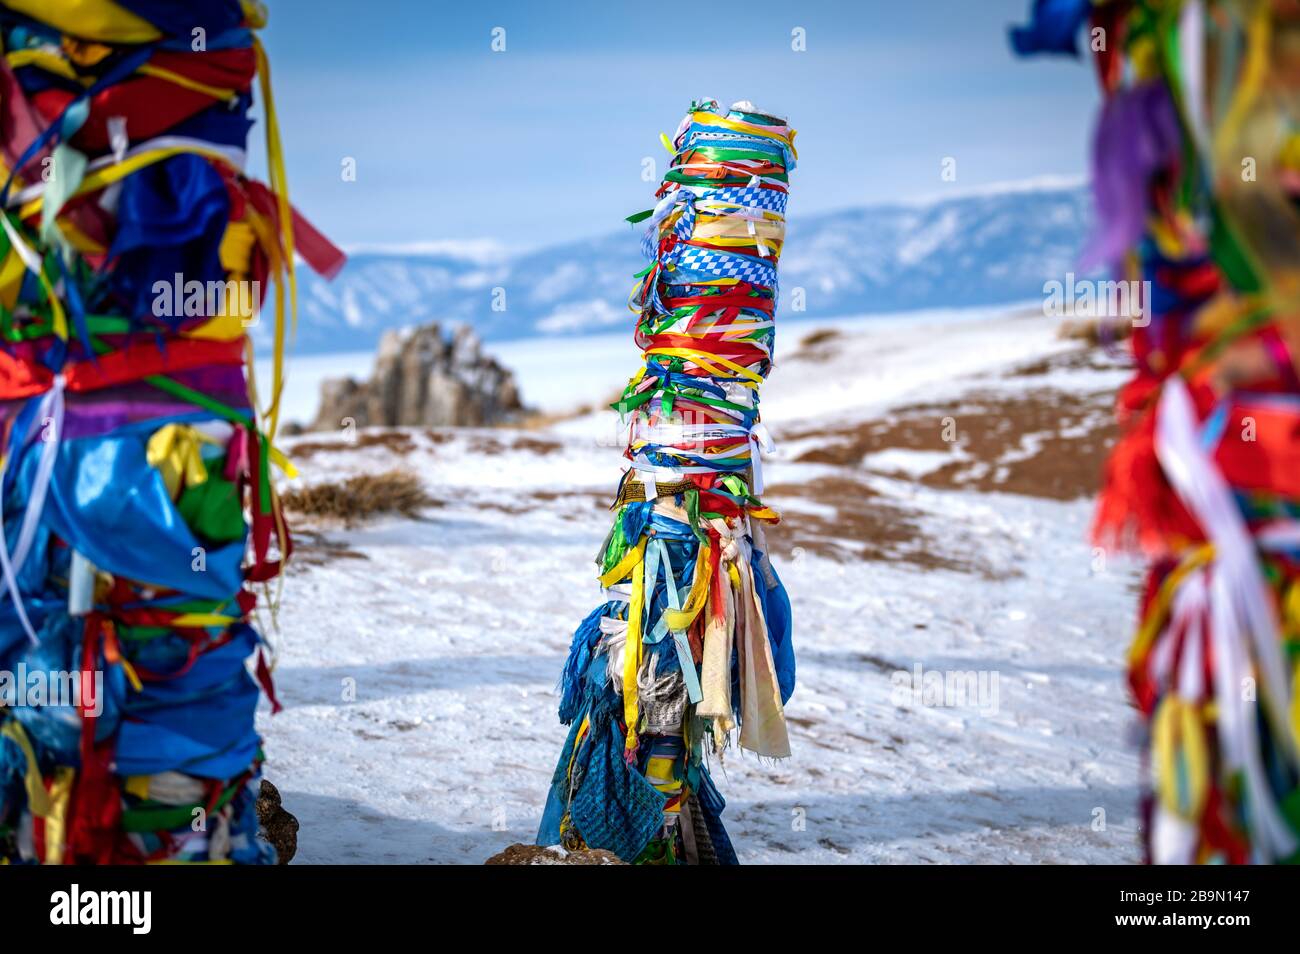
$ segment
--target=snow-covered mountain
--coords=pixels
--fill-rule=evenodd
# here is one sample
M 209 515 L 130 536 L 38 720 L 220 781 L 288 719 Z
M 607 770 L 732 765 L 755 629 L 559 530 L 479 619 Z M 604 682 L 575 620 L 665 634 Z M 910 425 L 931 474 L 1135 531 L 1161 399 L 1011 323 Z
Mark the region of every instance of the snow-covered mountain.
M 1060 277 L 1073 266 L 1089 224 L 1090 198 L 1081 184 L 1054 184 L 996 189 L 930 201 L 884 205 L 791 217 L 781 273 L 783 320 L 1018 302 L 1041 297 L 1044 281 Z M 385 329 L 434 321 L 471 323 L 485 340 L 592 333 L 625 327 L 630 317 L 625 304 L 636 274 L 645 264 L 639 254 L 639 230 L 629 227 L 599 239 L 573 242 L 513 256 L 489 243 L 434 243 L 407 249 L 357 249 L 335 282 L 325 282 L 303 268 L 300 273 L 300 316 L 296 349 L 300 354 L 371 349 Z M 791 309 L 791 294 L 802 287 L 805 311 Z M 269 343 L 268 323 L 254 330 L 258 346 Z

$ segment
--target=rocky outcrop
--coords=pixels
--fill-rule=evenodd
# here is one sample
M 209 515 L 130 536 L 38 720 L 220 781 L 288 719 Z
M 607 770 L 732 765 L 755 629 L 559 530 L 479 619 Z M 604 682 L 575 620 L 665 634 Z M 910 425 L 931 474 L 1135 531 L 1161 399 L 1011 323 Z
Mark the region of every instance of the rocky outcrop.
M 276 849 L 278 864 L 284 865 L 289 863 L 296 853 L 299 824 L 297 818 L 283 808 L 278 790 L 267 779 L 262 779 L 256 804 L 256 810 L 260 826 L 265 837 Z
M 612 853 L 602 849 L 587 849 L 569 852 L 565 852 L 558 848 L 519 844 L 514 844 L 488 859 L 484 864 L 492 866 L 505 865 L 509 866 L 556 865 L 621 865 L 626 864 Z
M 370 380 L 362 382 L 352 378 L 329 379 L 322 383 L 320 409 L 312 430 L 334 430 L 351 418 L 356 427 L 381 426 L 483 426 L 507 422 L 524 410 L 512 373 L 482 352 L 479 340 L 469 327 L 462 326 L 445 336 L 437 322 L 420 328 L 386 332 L 381 340 Z

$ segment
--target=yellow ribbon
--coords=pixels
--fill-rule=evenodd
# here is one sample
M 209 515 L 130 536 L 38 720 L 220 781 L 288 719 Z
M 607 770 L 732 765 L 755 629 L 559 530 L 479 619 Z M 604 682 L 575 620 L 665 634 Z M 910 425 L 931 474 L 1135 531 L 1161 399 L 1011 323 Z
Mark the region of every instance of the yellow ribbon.
M 8 254 L 0 265 L 0 301 L 8 310 L 12 311 L 17 301 L 17 297 L 21 289 L 22 280 L 26 270 L 26 266 L 16 249 L 11 248 Z
M 632 596 L 629 604 L 628 625 L 626 636 L 623 678 L 624 714 L 627 725 L 626 748 L 634 750 L 637 744 L 638 700 L 638 674 L 642 652 L 641 629 L 644 606 L 644 574 L 641 570 L 647 541 L 643 538 L 636 546 L 628 550 L 618 563 L 599 578 L 600 585 L 606 588 L 631 576 L 632 582 Z
M 117 660 L 124 672 L 133 690 L 139 692 L 143 692 L 143 685 L 141 680 L 131 663 L 125 657 L 121 657 Z
M 208 85 L 167 69 L 146 63 L 137 68 L 138 73 L 167 81 L 189 90 L 207 95 L 215 99 L 227 102 L 233 102 L 238 96 L 236 90 Z
M 109 0 L 5 0 L 4 6 L 36 20 L 46 23 L 60 31 L 77 37 L 119 44 L 139 44 L 158 40 L 162 34 L 150 22 Z
M 1298 660 L 1293 671 L 1291 710 L 1290 715 L 1293 740 L 1300 745 L 1300 690 L 1300 669 L 1300 660 Z
M 1153 721 L 1153 745 L 1156 762 L 1159 767 L 1158 789 L 1161 802 L 1165 809 L 1178 817 L 1191 822 L 1197 821 L 1203 812 L 1209 789 L 1208 747 L 1198 705 L 1170 694 L 1158 705 Z M 1187 785 L 1179 784 L 1184 779 Z
M 290 314 L 290 328 L 296 333 L 297 313 L 293 223 L 282 149 L 271 84 L 269 61 L 260 40 L 254 36 L 253 41 L 266 124 L 269 184 L 276 198 L 280 230 L 280 244 L 288 293 Z M 268 439 L 274 439 L 277 429 L 283 385 L 285 339 L 284 316 L 284 286 L 277 279 L 276 286 L 277 315 L 275 332 L 271 403 L 264 415 L 267 419 L 266 432 Z
M 1259 1 L 1247 30 L 1247 52 L 1233 99 L 1222 122 L 1214 135 L 1213 149 L 1220 162 L 1237 161 L 1233 153 L 1240 129 L 1259 95 L 1267 76 L 1269 65 L 1269 48 L 1272 33 L 1271 4 Z
M 772 132 L 772 127 L 763 125 L 753 124 L 706 111 L 698 111 L 692 114 L 692 120 L 703 125 L 718 126 L 737 132 L 783 143 L 790 147 L 795 156 L 793 142 L 795 131 L 791 130 L 788 136 L 776 135 Z
M 227 282 L 240 283 L 247 281 L 253 249 L 258 245 L 258 233 L 249 221 L 233 221 L 228 224 L 223 236 L 219 251 L 221 264 L 227 273 Z M 221 312 L 199 326 L 183 334 L 185 338 L 210 340 L 231 341 L 242 337 L 253 312 L 242 312 L 242 296 L 224 295 Z M 256 308 L 257 302 L 253 301 L 252 306 Z
M 49 865 L 63 865 L 67 836 L 67 816 L 76 772 L 71 766 L 58 766 L 53 770 L 50 788 L 51 808 L 45 819 L 44 832 L 45 856 L 43 863 Z
M 52 285 L 45 273 L 44 262 L 40 255 L 29 246 L 10 219 L 8 212 L 0 211 L 0 224 L 3 228 L 14 252 L 28 270 L 35 274 L 50 306 L 53 332 L 61 339 L 66 340 L 68 333 L 67 320 L 60 300 L 55 293 Z
M 27 48 L 8 52 L 5 57 L 11 68 L 34 66 L 46 72 L 64 79 L 86 85 L 93 84 L 93 77 L 79 74 L 68 60 L 50 48 Z M 137 70 L 138 74 L 163 80 L 186 89 L 204 94 L 221 101 L 228 102 L 234 101 L 238 95 L 236 90 L 206 84 L 163 67 L 144 62 Z
M 750 370 L 725 358 L 688 348 L 652 348 L 644 352 L 646 356 L 659 355 L 671 357 L 680 357 L 693 363 L 715 377 L 729 377 L 719 369 L 718 364 L 745 380 L 741 382 L 744 387 L 754 388 L 762 383 L 762 377 Z
M 663 616 L 670 631 L 682 631 L 688 629 L 705 605 L 711 580 L 710 546 L 702 544 L 698 548 L 692 587 L 681 609 L 677 610 L 665 608 Z
M 124 793 L 131 795 L 141 800 L 147 800 L 149 797 L 150 782 L 151 776 L 147 775 L 139 775 L 135 776 L 129 776 L 124 779 L 123 786 Z
M 172 859 L 157 859 L 144 862 L 148 865 L 157 866 L 226 866 L 233 865 L 234 861 L 230 859 L 221 859 L 198 861 L 194 860 Z
M 172 423 L 159 428 L 150 438 L 147 445 L 147 462 L 160 472 L 171 498 L 176 499 L 182 486 L 199 485 L 207 480 L 208 472 L 202 458 L 201 450 L 202 444 L 217 445 L 217 441 L 190 425 Z
M 65 238 L 74 248 L 78 252 L 84 256 L 103 254 L 107 251 L 107 247 L 89 236 L 68 219 L 56 219 L 56 224 Z
M 643 538 L 637 546 L 628 550 L 616 565 L 598 578 L 601 588 L 607 588 L 629 577 L 633 570 L 643 562 L 646 543 Z
M 639 701 L 638 692 L 638 675 L 643 655 L 642 632 L 642 621 L 645 599 L 645 574 L 639 562 L 632 575 L 632 592 L 629 604 L 628 621 L 624 651 L 623 688 L 624 716 L 627 727 L 624 750 L 634 751 L 638 744 Z M 643 559 L 646 543 L 644 538 L 633 552 Z
M 0 736 L 8 738 L 16 743 L 26 760 L 27 769 L 24 779 L 29 809 L 34 816 L 44 818 L 50 814 L 54 806 L 43 780 L 35 754 L 22 724 L 15 719 L 9 717 L 0 728 Z
M 38 47 L 13 50 L 6 53 L 5 58 L 11 68 L 16 69 L 28 66 L 35 66 L 49 73 L 74 82 L 80 82 L 84 79 L 78 75 L 69 62 L 49 47 Z
M 1128 663 L 1130 668 L 1138 664 L 1146 655 L 1152 642 L 1164 624 L 1173 595 L 1185 577 L 1193 571 L 1209 562 L 1214 556 L 1214 546 L 1207 543 L 1191 550 L 1163 581 L 1146 614 L 1128 653 Z

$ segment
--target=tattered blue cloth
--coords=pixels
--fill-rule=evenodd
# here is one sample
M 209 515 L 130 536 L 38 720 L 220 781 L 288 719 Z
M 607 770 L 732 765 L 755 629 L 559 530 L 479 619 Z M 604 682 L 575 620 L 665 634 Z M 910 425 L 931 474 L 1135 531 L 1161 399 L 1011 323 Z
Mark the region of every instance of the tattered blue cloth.
M 26 684 L 22 696 L 16 695 L 8 712 L 21 723 L 40 759 L 75 766 L 80 763 L 82 722 L 81 705 L 89 707 L 96 715 L 96 741 L 107 739 L 116 731 L 126 691 L 126 677 L 122 667 L 98 665 L 95 673 L 90 674 L 90 686 L 80 682 L 83 621 L 62 612 L 50 613 L 39 633 L 40 643 L 33 646 L 24 637 L 19 644 L 21 651 L 15 652 L 5 661 L 4 668 L 16 680 L 21 673 Z M 38 682 L 42 687 L 43 699 L 32 698 L 32 693 Z M 68 681 L 75 678 L 79 684 L 74 688 Z
M 570 809 L 572 821 L 588 847 L 610 850 L 624 862 L 633 862 L 663 825 L 663 815 L 666 798 L 623 760 L 623 738 L 611 721 L 592 728 L 578 756 L 586 764 Z
M 181 154 L 148 166 L 124 178 L 118 205 L 118 228 L 108 254 L 115 264 L 108 278 L 110 288 L 123 302 L 133 317 L 153 316 L 178 325 L 185 316 L 154 314 L 155 285 L 162 282 L 171 290 L 178 274 L 187 283 L 225 281 L 219 250 L 230 216 L 230 199 L 224 182 L 210 161 L 201 156 Z
M 721 818 L 726 803 L 707 772 L 701 771 L 700 776 L 697 802 L 700 807 L 718 865 L 731 866 L 739 865 L 739 861 Z
M 149 775 L 171 770 L 205 778 L 228 779 L 240 775 L 254 761 L 260 742 L 254 727 L 254 715 L 260 691 L 243 664 L 256 648 L 260 639 L 251 627 L 241 624 L 232 627 L 230 642 L 197 656 L 192 667 L 174 678 L 147 681 L 142 692 L 127 695 L 117 744 L 114 769 L 120 775 Z
M 147 434 L 125 428 L 110 435 L 64 440 L 60 445 L 41 519 L 43 528 L 53 532 L 97 566 L 110 567 L 121 576 L 209 599 L 230 599 L 243 588 L 244 542 L 238 541 L 222 547 L 208 547 L 194 535 L 172 501 L 160 472 L 147 462 Z M 12 493 L 16 501 L 30 501 L 40 455 L 40 443 L 25 449 Z
M 752 554 L 753 574 L 759 596 L 762 603 L 782 705 L 787 703 L 794 691 L 796 679 L 796 666 L 792 635 L 792 613 L 788 595 L 774 568 L 761 551 L 754 550 Z
M 544 847 L 559 845 L 561 841 L 560 826 L 567 808 L 566 771 L 573 747 L 573 741 L 580 727 L 576 721 L 569 732 L 549 788 L 546 802 L 535 840 L 536 844 Z
M 161 32 L 182 36 L 192 41 L 192 31 L 199 27 L 206 32 L 219 33 L 239 26 L 245 20 L 242 5 L 236 0 L 187 0 L 183 3 L 178 3 L 173 0 L 114 0 L 117 4 L 152 24 Z
M 1029 25 L 1010 28 L 1010 41 L 1016 53 L 1023 56 L 1038 53 L 1059 53 L 1078 56 L 1077 34 L 1088 18 L 1091 7 L 1091 0 L 1036 0 Z
M 243 148 L 246 142 L 253 123 L 248 114 L 252 104 L 251 96 L 241 92 L 232 105 L 222 102 L 198 113 L 179 123 L 172 130 L 171 135 L 202 139 L 209 142 Z
M 584 681 L 601 637 L 600 622 L 603 618 L 626 618 L 627 602 L 610 601 L 593 610 L 580 624 L 574 634 L 568 658 L 557 687 L 562 695 L 559 710 L 559 720 L 566 725 L 572 723 L 579 712 L 584 700 Z

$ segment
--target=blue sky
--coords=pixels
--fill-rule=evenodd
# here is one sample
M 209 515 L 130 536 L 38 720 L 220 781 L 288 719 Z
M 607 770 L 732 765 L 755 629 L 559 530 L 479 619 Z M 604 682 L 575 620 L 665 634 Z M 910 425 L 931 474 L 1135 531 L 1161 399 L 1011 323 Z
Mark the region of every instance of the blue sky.
M 692 98 L 712 95 L 725 105 L 747 98 L 762 109 L 787 115 L 799 132 L 800 165 L 794 176 L 791 215 L 917 197 L 1046 175 L 1082 175 L 1097 96 L 1090 65 L 1067 59 L 1015 60 L 1007 48 L 1006 26 L 1024 20 L 1030 0 L 888 0 L 658 4 L 639 2 L 441 2 L 437 0 L 268 0 L 271 17 L 263 38 L 269 49 L 294 202 L 335 240 L 346 245 L 488 238 L 517 249 L 613 232 L 626 214 L 649 206 L 653 185 L 641 180 L 642 158 L 667 159 L 657 135 L 672 131 Z M 957 182 L 941 181 L 941 162 L 949 155 L 957 160 Z M 506 52 L 491 51 L 492 28 L 505 28 Z M 807 51 L 791 50 L 791 30 L 805 29 Z M 343 158 L 356 160 L 356 182 L 342 180 Z

